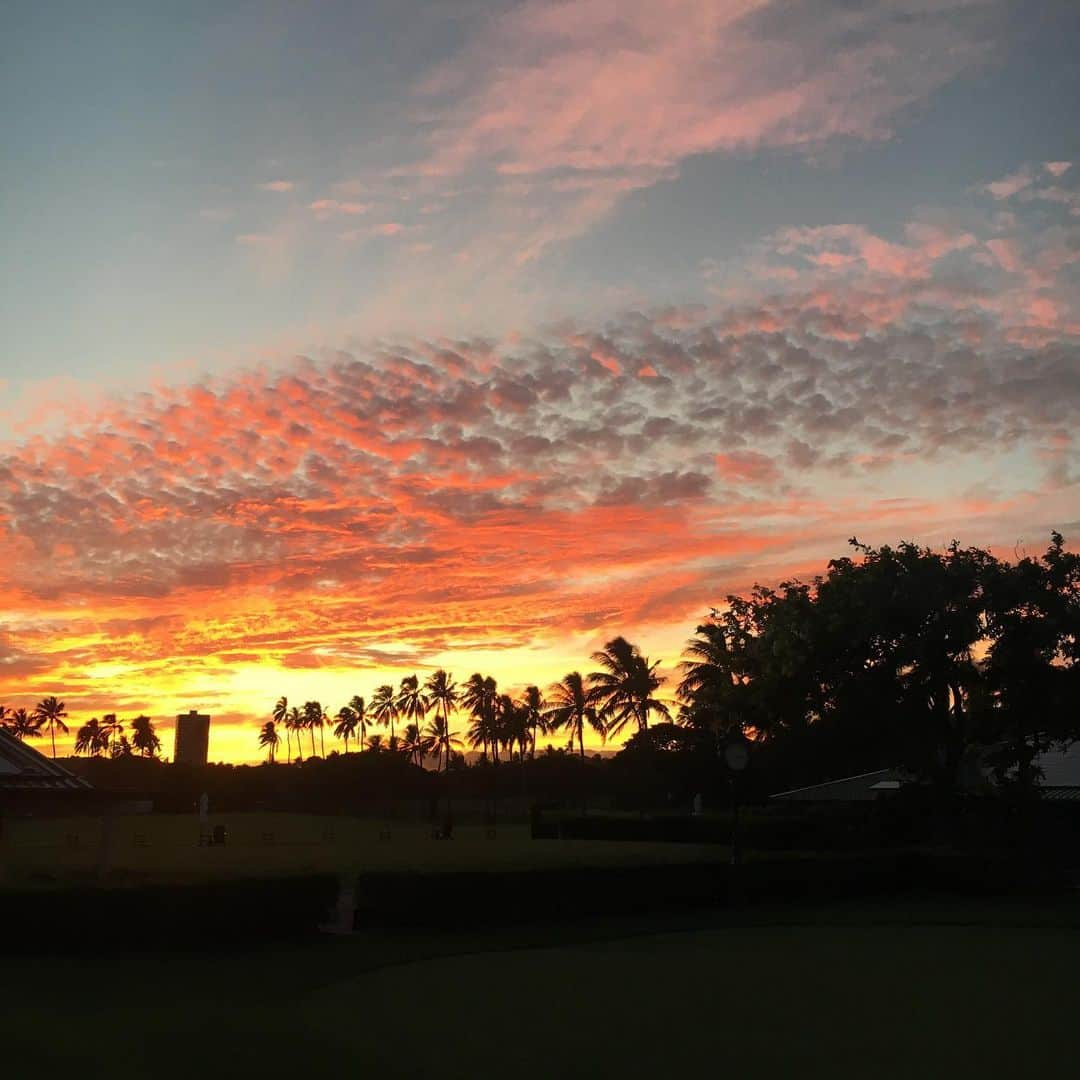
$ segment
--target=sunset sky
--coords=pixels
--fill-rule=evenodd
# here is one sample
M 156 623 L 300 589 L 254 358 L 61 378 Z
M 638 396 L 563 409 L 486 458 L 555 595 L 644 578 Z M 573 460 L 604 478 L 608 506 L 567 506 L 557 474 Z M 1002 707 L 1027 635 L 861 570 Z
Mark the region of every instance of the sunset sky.
M 1053 528 L 1080 539 L 1080 4 L 956 0 L 879 1 L 637 0 L 121 4 L 103 3 L 5 3 L 0 14 L 0 327 L 0 702 L 11 708 L 60 695 L 75 726 L 105 712 L 152 714 L 172 756 L 172 716 L 193 707 L 213 714 L 211 759 L 258 760 L 257 729 L 279 695 L 338 706 L 412 672 L 491 673 L 507 691 L 590 668 L 589 653 L 621 632 L 672 673 L 693 626 L 729 592 L 822 568 L 848 541 L 989 544 L 1002 554 L 1044 551 Z

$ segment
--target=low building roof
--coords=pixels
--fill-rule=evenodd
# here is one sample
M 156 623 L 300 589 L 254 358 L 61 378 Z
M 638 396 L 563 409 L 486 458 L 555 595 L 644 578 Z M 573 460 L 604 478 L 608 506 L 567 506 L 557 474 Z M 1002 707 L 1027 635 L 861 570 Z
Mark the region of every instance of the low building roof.
M 75 775 L 31 746 L 0 728 L 0 791 L 79 791 L 91 790 L 91 785 L 85 780 Z
M 814 785 L 810 785 L 775 794 L 770 798 L 781 800 L 814 802 L 825 801 L 872 801 L 880 797 L 884 792 L 897 790 L 907 779 L 898 769 L 882 769 Z

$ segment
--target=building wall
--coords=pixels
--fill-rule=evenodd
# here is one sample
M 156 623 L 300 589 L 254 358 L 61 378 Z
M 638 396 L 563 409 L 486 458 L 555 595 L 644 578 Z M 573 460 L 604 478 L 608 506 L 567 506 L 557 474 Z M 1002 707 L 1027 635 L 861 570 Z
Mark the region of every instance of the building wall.
M 207 763 L 210 716 L 193 712 L 177 716 L 173 760 L 177 763 L 200 765 Z

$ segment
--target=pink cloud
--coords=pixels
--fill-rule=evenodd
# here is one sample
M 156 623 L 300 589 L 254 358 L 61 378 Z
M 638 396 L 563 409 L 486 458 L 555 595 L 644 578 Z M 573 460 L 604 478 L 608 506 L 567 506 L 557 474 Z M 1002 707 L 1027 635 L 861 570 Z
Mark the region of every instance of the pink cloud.
M 272 181 L 262 182 L 257 186 L 264 191 L 278 193 L 285 193 L 293 191 L 296 183 L 289 180 L 274 180 Z
M 1062 177 L 1067 170 L 1071 167 L 1071 162 L 1065 161 L 1049 161 L 1044 163 L 1044 168 L 1056 178 Z
M 1017 172 L 1008 175 L 998 180 L 985 185 L 985 190 L 998 200 L 1003 200 L 1011 197 L 1031 185 L 1034 179 L 1030 171 L 1025 168 Z
M 336 215 L 362 215 L 370 210 L 372 204 L 346 201 L 341 201 L 334 199 L 325 198 L 311 202 L 308 208 L 316 213 L 316 215 L 323 219 Z
M 587 229 L 629 193 L 675 175 L 680 163 L 692 155 L 770 146 L 815 149 L 835 137 L 888 138 L 899 113 L 982 58 L 994 31 L 988 22 L 953 20 L 969 0 L 904 0 L 868 8 L 832 7 L 795 9 L 765 0 L 577 0 L 552 3 L 529 0 L 492 21 L 480 38 L 418 86 L 418 97 L 430 99 L 436 122 L 429 153 L 407 172 L 430 179 L 467 173 L 522 178 L 522 198 L 546 192 L 557 201 L 545 214 L 545 226 L 520 245 L 521 261 L 528 261 L 550 244 Z

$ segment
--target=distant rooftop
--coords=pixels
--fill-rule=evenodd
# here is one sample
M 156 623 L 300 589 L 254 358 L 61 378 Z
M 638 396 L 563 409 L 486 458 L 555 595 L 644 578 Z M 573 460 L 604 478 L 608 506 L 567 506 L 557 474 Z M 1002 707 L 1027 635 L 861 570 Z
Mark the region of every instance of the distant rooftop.
M 91 790 L 91 784 L 78 777 L 37 750 L 4 730 L 0 730 L 0 791 L 68 791 Z

